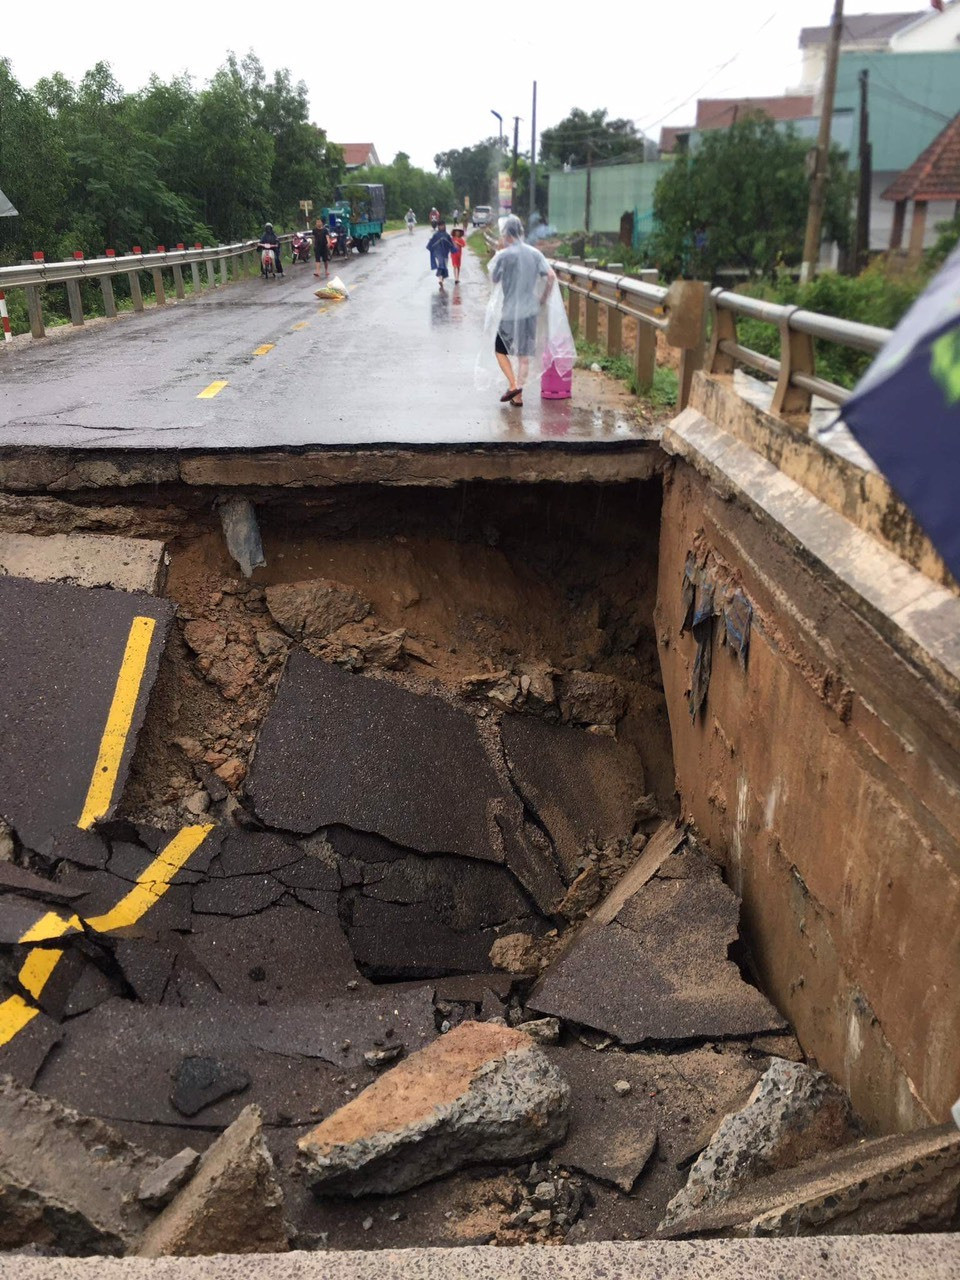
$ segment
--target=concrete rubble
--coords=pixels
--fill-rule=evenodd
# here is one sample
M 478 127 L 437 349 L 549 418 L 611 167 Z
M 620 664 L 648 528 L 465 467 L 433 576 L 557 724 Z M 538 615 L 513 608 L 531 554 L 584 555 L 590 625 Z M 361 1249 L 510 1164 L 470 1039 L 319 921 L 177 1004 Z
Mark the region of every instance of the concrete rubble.
M 49 533 L 44 536 L 0 531 L 0 574 L 45 583 L 60 583 L 87 588 L 101 587 L 133 592 L 155 593 L 161 589 L 166 570 L 164 542 L 144 538 L 125 538 L 114 535 L 79 533 Z
M 150 1222 L 150 1215 L 137 1201 L 142 1180 L 153 1175 L 161 1161 L 124 1140 L 99 1120 L 87 1117 L 15 1084 L 9 1077 L 0 1077 L 0 1250 L 32 1245 L 62 1250 L 71 1254 L 122 1254 L 135 1242 Z
M 664 1237 L 842 1235 L 950 1230 L 956 1227 L 960 1205 L 960 1134 L 951 1123 L 924 1131 L 867 1140 L 748 1183 L 728 1198 L 677 1219 L 657 1233 Z
M 387 1072 L 361 1094 L 298 1141 L 302 1169 L 316 1195 L 391 1194 L 473 1163 L 496 1163 L 534 1155 L 558 1142 L 566 1131 L 569 1090 L 561 1075 L 521 1031 L 489 1024 L 466 1022 Z
M 686 1187 L 671 1200 L 662 1224 L 663 1228 L 723 1201 L 735 1193 L 741 1183 L 789 1169 L 814 1156 L 837 1150 L 856 1140 L 859 1133 L 847 1094 L 823 1073 L 803 1064 L 774 1058 L 743 1109 L 724 1117 L 706 1148 L 692 1166 Z
M 223 1133 L 204 1154 L 193 1177 L 145 1231 L 137 1253 L 143 1257 L 211 1255 L 225 1253 L 275 1253 L 289 1250 L 289 1231 L 284 1218 L 284 1201 L 271 1155 L 263 1139 L 261 1114 L 258 1108 L 250 1105 Z

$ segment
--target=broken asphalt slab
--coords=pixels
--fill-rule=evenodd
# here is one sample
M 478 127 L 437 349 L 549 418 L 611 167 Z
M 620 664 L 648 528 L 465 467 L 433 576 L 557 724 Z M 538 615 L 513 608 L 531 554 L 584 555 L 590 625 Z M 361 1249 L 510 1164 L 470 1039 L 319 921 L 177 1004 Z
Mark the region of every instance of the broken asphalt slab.
M 108 1000 L 89 1013 L 64 1025 L 60 1051 L 48 1061 L 37 1084 L 44 1092 L 81 1111 L 111 1120 L 182 1127 L 229 1124 L 245 1102 L 260 1104 L 269 1124 L 311 1124 L 318 1111 L 343 1101 L 335 1086 L 335 1072 L 364 1067 L 363 1053 L 387 1044 L 402 1044 L 410 1053 L 436 1038 L 432 987 L 425 986 L 402 990 L 364 989 L 340 997 L 274 1008 L 229 1002 L 212 987 L 208 1001 L 182 1008 L 171 1005 L 149 1006 L 123 1000 Z M 185 1057 L 212 1059 L 228 1074 L 244 1073 L 251 1081 L 244 1093 L 222 1097 L 186 1119 L 173 1103 L 176 1081 Z
M 417 694 L 386 679 L 350 674 L 297 648 L 290 655 L 275 701 L 261 730 L 247 788 L 259 818 L 273 828 L 307 835 L 332 825 L 377 835 L 395 845 L 424 854 L 449 854 L 507 865 L 540 905 L 551 907 L 564 891 L 555 870 L 527 848 L 522 822 L 522 807 L 506 781 L 499 776 L 473 717 L 435 694 Z
M 28 847 L 37 848 L 58 829 L 110 814 L 121 793 L 174 611 L 173 602 L 137 593 L 42 584 L 0 576 L 0 657 L 6 678 L 0 683 L 0 811 Z M 118 684 L 122 695 L 117 706 Z
M 716 867 L 699 851 L 684 847 L 664 860 L 657 872 L 622 905 L 612 920 L 601 927 L 585 927 L 540 980 L 527 1003 L 530 1009 L 606 1032 L 624 1044 L 730 1037 L 783 1029 L 786 1022 L 760 991 L 745 982 L 727 952 L 738 935 L 739 900 L 723 882 Z
M 501 721 L 501 732 L 511 775 L 526 805 L 533 811 L 549 833 L 566 877 L 572 880 L 585 847 L 591 841 L 630 836 L 635 822 L 634 804 L 645 792 L 642 760 L 632 748 L 609 737 L 588 733 L 582 729 L 551 724 L 532 716 L 508 715 Z

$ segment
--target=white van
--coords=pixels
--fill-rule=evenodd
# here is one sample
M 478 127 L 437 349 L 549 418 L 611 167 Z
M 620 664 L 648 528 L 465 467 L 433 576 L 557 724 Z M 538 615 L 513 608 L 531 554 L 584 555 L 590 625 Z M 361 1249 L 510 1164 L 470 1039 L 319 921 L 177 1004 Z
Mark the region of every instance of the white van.
M 492 221 L 492 206 L 480 205 L 474 208 L 472 216 L 472 226 L 486 226 Z

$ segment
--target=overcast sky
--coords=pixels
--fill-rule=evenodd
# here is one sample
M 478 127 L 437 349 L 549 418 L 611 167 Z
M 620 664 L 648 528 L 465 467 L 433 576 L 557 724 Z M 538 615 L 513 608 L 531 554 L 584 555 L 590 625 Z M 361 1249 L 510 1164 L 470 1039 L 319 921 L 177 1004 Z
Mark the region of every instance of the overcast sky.
M 165 79 L 187 71 L 200 85 L 221 65 L 228 50 L 241 54 L 253 47 L 269 72 L 282 65 L 308 85 L 312 118 L 336 142 L 373 141 L 384 163 L 402 149 L 420 166 L 431 169 L 437 151 L 468 146 L 497 131 L 496 109 L 512 133 L 512 116 L 520 115 L 521 150 L 530 147 L 532 81 L 538 81 L 538 132 L 562 119 L 573 107 L 606 109 L 611 117 L 628 117 L 656 139 L 661 123 L 691 123 L 697 98 L 777 94 L 797 85 L 800 65 L 798 42 L 800 27 L 829 24 L 832 0 L 608 0 L 601 4 L 556 0 L 551 4 L 472 5 L 335 0 L 327 4 L 254 5 L 241 0 L 231 5 L 144 6 L 105 0 L 34 11 L 28 4 L 5 0 L 0 33 L 0 55 L 10 58 L 15 76 L 27 86 L 58 69 L 74 80 L 99 59 L 108 60 L 124 89 L 137 90 L 153 72 Z M 928 10 L 927 0 L 846 0 L 848 13 Z M 503 13 L 483 35 L 483 14 Z

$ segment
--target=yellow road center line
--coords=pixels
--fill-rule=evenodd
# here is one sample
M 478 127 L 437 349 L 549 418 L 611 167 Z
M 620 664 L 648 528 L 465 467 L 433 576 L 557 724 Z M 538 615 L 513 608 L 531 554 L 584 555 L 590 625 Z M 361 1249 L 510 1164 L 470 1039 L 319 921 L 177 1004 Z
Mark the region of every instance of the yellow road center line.
M 125 651 L 83 810 L 77 824 L 82 829 L 89 829 L 95 821 L 106 814 L 110 807 L 124 749 L 134 713 L 156 623 L 152 617 L 138 616 L 132 620 Z
M 322 315 L 326 313 L 330 308 L 325 306 L 317 309 L 317 315 Z
M 296 323 L 291 326 L 291 331 L 301 330 L 309 326 L 310 321 L 302 321 L 297 323 Z
M 137 922 L 145 912 L 165 894 L 173 877 L 185 864 L 213 828 L 213 824 L 202 824 L 185 828 L 175 835 L 138 877 L 136 885 L 109 911 L 99 916 L 87 919 L 85 923 L 92 929 L 101 932 L 127 927 Z
M 255 356 L 262 356 L 266 354 L 274 348 L 275 344 L 267 343 L 268 344 L 263 344 L 254 349 L 253 354 Z
M 196 398 L 213 398 L 228 385 L 228 380 L 217 380 L 210 384 L 198 394 Z
M 35 999 L 39 999 L 45 985 L 63 954 L 62 950 L 51 948 L 43 948 L 35 947 L 30 951 L 19 972 L 18 979 L 20 983 Z
M 20 995 L 14 995 L 0 1003 L 0 1046 L 6 1045 L 41 1011 L 27 1004 Z
M 75 915 L 66 920 L 54 912 L 47 912 L 19 938 L 19 943 L 24 944 L 54 940 L 70 932 L 79 931 L 82 926 L 79 917 Z

